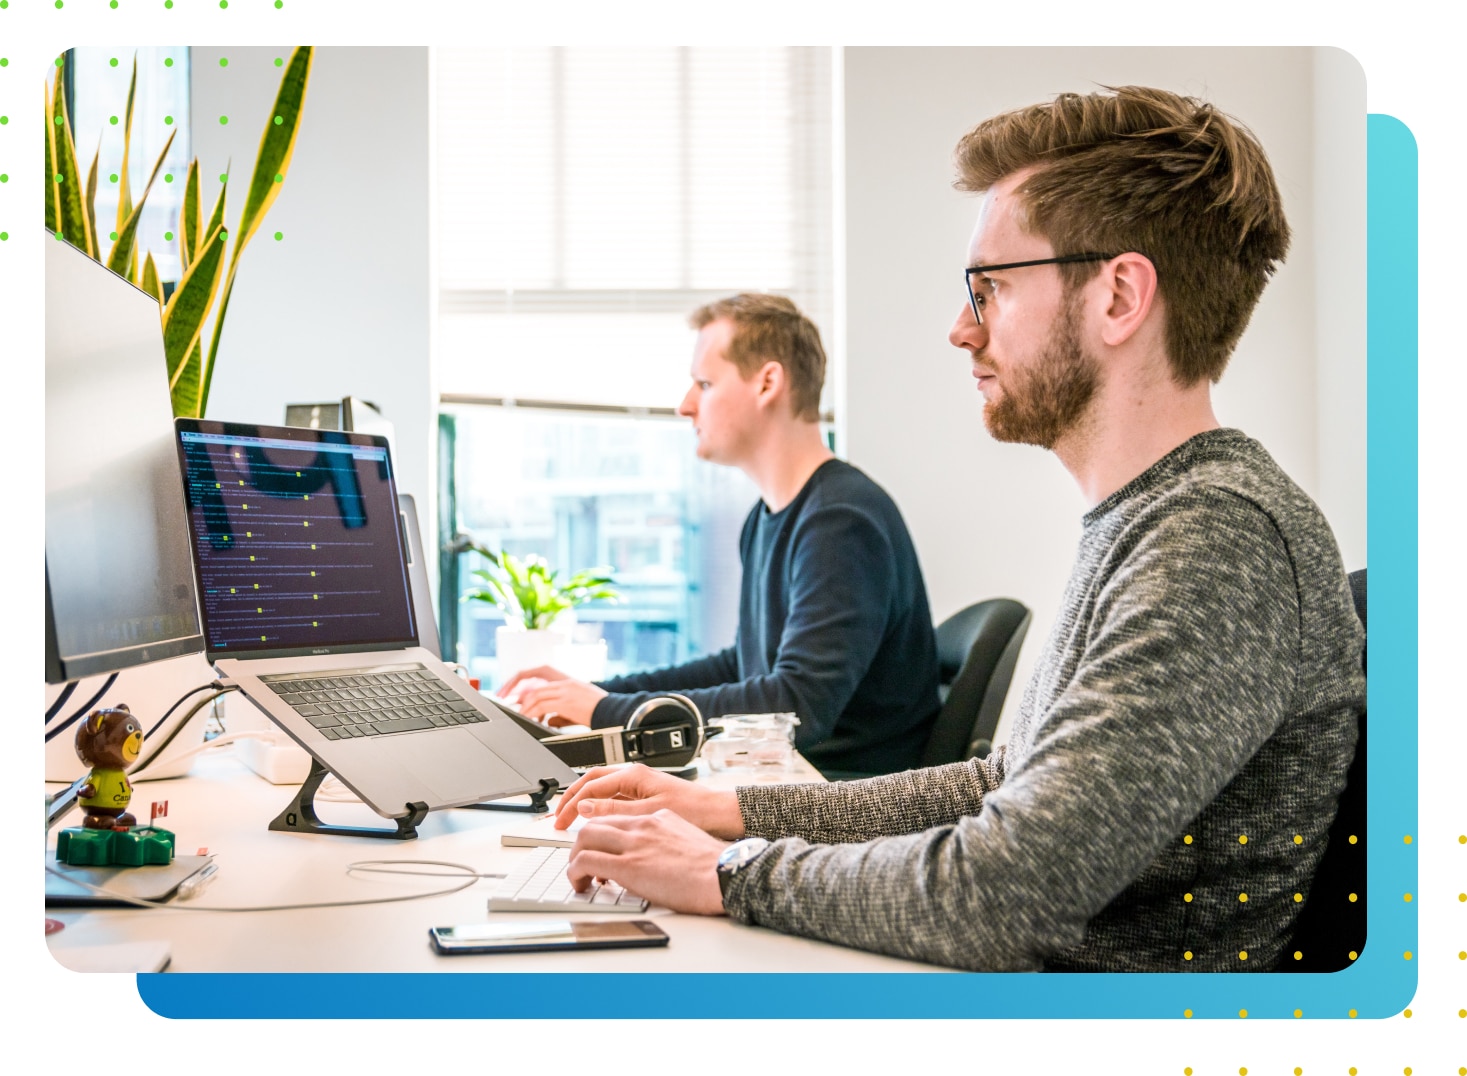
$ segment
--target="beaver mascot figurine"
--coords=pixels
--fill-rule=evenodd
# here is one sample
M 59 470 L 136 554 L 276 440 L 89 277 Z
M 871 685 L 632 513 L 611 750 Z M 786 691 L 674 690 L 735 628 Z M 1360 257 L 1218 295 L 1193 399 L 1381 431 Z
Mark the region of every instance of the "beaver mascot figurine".
M 79 791 L 79 804 L 85 812 L 84 828 L 126 830 L 137 824 L 135 817 L 126 811 L 133 791 L 124 771 L 138 759 L 143 741 L 143 733 L 139 722 L 123 703 L 114 708 L 97 710 L 89 715 L 77 730 L 75 745 L 79 758 L 92 768 L 85 783 Z

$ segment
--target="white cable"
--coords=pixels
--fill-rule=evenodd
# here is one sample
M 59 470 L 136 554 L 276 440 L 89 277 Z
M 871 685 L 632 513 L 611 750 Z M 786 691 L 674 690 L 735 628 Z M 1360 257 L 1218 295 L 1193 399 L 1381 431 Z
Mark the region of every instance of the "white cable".
M 384 864 L 445 867 L 462 873 L 463 882 L 454 886 L 422 893 L 365 899 L 246 907 L 210 906 L 151 901 L 116 892 L 81 880 L 47 864 L 45 869 L 48 873 L 103 897 L 131 905 L 165 910 L 223 912 L 257 912 L 342 907 L 409 901 L 459 892 L 472 886 L 482 878 L 503 878 L 503 875 L 481 873 L 466 865 L 444 861 L 426 860 L 365 860 L 349 864 L 345 870 L 349 875 L 355 871 L 420 875 L 431 877 L 454 877 L 440 872 L 389 870 L 377 865 Z

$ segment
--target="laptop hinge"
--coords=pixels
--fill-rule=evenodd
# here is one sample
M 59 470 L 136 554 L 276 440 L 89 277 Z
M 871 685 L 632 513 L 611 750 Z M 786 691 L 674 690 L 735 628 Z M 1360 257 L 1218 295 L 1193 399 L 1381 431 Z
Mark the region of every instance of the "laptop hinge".
M 268 829 L 274 831 L 327 834 L 403 840 L 416 839 L 417 827 L 427 816 L 429 807 L 421 801 L 407 804 L 408 815 L 393 820 L 395 828 L 348 826 L 322 823 L 316 813 L 313 801 L 314 795 L 329 772 L 318 759 L 312 757 L 310 772 L 291 803 L 269 824 Z

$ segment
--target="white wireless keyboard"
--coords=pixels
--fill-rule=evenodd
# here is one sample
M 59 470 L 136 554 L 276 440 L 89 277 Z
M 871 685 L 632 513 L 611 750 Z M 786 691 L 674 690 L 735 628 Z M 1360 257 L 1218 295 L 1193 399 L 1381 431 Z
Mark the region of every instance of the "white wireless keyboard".
M 566 875 L 570 849 L 562 847 L 539 847 L 531 850 L 511 874 L 499 882 L 488 902 L 488 911 L 570 912 L 577 911 L 638 913 L 646 910 L 649 902 L 612 883 L 593 885 L 584 892 L 574 892 Z

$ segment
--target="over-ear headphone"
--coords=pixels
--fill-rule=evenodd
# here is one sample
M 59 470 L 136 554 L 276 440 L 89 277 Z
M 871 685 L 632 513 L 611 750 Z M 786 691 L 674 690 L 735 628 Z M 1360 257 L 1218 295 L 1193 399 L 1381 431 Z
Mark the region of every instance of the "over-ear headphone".
M 623 726 L 630 731 L 644 725 L 650 727 L 691 722 L 696 731 L 697 740 L 693 753 L 695 758 L 700 754 L 706 738 L 705 721 L 698 707 L 683 694 L 670 693 L 646 701 L 638 706 Z

